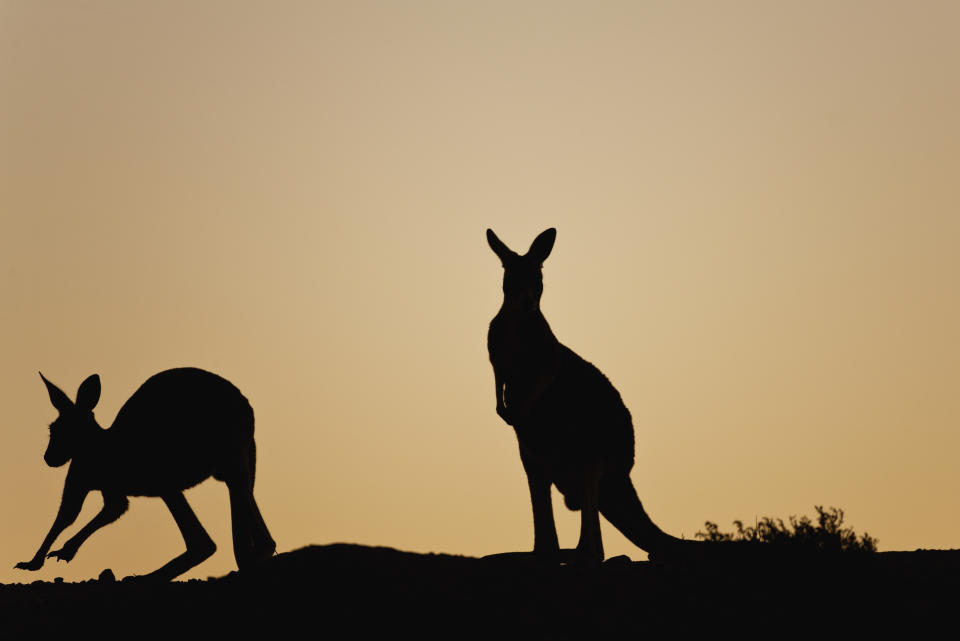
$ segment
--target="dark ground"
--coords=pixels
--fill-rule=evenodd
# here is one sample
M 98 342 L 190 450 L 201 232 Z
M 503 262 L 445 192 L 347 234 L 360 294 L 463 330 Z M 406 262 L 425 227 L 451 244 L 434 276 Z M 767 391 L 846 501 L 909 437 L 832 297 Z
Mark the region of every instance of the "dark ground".
M 960 624 L 960 550 L 891 552 L 877 554 L 678 563 L 632 562 L 621 556 L 594 568 L 538 564 L 528 559 L 480 559 L 437 554 L 427 555 L 345 544 L 308 547 L 275 556 L 266 567 L 248 574 L 233 573 L 217 579 L 156 585 L 129 581 L 0 585 L 0 640 L 25 634 L 60 635 L 99 631 L 111 636 L 229 634 L 262 632 L 300 638 L 528 638 L 532 639 L 649 638 L 691 634 L 761 636 L 861 637 L 864 632 L 910 631 L 912 635 L 938 624 L 953 638 Z

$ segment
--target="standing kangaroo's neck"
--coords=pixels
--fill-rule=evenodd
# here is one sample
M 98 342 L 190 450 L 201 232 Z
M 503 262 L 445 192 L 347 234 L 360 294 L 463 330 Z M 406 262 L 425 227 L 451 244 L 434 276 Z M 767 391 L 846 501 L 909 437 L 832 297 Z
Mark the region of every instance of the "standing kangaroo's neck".
M 554 345 L 558 342 L 538 305 L 532 308 L 527 308 L 512 304 L 506 298 L 491 324 L 492 340 L 491 348 L 496 350 L 505 349 L 512 351 L 523 348 L 524 344 L 529 347 L 538 346 L 544 347 Z

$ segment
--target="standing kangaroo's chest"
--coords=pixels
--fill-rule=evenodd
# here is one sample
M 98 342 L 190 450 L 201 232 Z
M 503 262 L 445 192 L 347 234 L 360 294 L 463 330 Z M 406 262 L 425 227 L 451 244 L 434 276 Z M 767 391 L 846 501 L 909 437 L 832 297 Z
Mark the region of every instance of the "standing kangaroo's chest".
M 488 338 L 488 348 L 495 375 L 502 385 L 502 398 L 508 410 L 516 413 L 512 423 L 522 446 L 535 456 L 550 458 L 567 458 L 567 451 L 574 452 L 576 439 L 573 432 L 582 423 L 556 420 L 565 403 L 561 392 L 564 382 L 561 360 L 563 348 L 556 339 L 542 316 L 534 315 L 519 318 L 499 313 L 491 323 Z
M 509 385 L 524 385 L 532 379 L 556 366 L 558 344 L 544 318 L 539 315 L 518 318 L 501 313 L 492 320 L 488 333 L 488 353 L 496 375 Z
M 513 424 L 521 447 L 559 478 L 577 467 L 589 452 L 607 459 L 617 467 L 631 468 L 633 460 L 633 430 L 629 412 L 608 379 L 595 367 L 558 342 L 551 332 L 536 331 L 528 324 L 497 316 L 491 324 L 488 339 L 490 358 L 497 376 L 504 386 L 504 395 L 508 410 L 511 404 L 530 400 L 529 412 Z

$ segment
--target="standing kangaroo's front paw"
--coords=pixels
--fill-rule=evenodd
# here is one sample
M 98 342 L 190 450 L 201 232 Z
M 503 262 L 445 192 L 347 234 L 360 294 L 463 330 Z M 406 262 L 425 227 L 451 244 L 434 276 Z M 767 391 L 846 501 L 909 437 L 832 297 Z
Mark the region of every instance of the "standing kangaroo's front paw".
M 498 404 L 496 408 L 497 413 L 506 423 L 510 425 L 514 425 L 512 414 L 505 406 Z
M 33 571 L 39 570 L 43 566 L 44 562 L 44 558 L 40 557 L 39 559 L 35 558 L 30 561 L 20 562 L 15 565 L 15 568 L 24 570 Z

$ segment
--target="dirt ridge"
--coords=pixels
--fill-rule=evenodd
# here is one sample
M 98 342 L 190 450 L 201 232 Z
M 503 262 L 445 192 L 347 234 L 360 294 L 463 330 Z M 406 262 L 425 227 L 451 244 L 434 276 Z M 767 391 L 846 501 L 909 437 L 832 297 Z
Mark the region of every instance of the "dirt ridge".
M 589 635 L 607 638 L 642 635 L 654 631 L 677 633 L 730 630 L 756 626 L 805 626 L 830 624 L 834 630 L 862 631 L 952 623 L 960 590 L 960 550 L 887 551 L 873 555 L 811 556 L 743 561 L 682 563 L 636 562 L 618 556 L 592 568 L 538 563 L 528 557 L 477 558 L 445 554 L 422 554 L 387 548 L 340 543 L 305 547 L 277 555 L 259 570 L 208 579 L 161 584 L 105 578 L 78 583 L 46 582 L 0 585 L 0 619 L 4 636 L 20 633 L 66 634 L 79 632 L 177 634 L 317 631 L 343 630 L 352 636 L 410 633 L 423 637 L 565 639 Z

